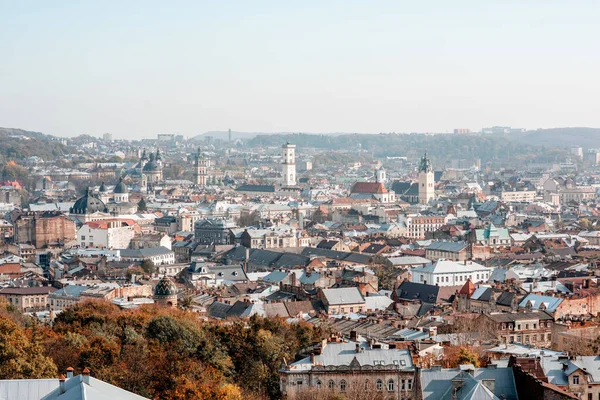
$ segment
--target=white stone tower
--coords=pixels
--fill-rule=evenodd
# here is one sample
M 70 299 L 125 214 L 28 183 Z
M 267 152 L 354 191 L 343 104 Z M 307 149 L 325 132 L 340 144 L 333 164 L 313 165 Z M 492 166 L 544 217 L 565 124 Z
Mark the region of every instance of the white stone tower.
M 431 164 L 426 151 L 421 160 L 419 168 L 418 180 L 419 188 L 419 204 L 427 204 L 431 200 L 435 198 L 434 173 Z
M 380 167 L 380 168 L 376 170 L 376 181 L 377 183 L 381 183 L 385 185 L 387 182 L 387 177 L 386 170 L 382 167 Z
M 283 158 L 282 169 L 283 185 L 284 187 L 296 185 L 296 175 L 295 152 L 295 145 L 288 142 L 282 146 L 283 150 Z
M 210 166 L 210 159 L 205 157 L 201 152 L 199 148 L 195 158 L 195 166 L 194 179 L 196 185 L 207 185 L 209 177 L 208 174 L 208 170 Z

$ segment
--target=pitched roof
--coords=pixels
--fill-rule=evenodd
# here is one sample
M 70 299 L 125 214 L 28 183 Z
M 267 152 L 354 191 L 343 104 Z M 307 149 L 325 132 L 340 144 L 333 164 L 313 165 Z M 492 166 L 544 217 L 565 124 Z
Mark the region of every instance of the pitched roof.
M 379 194 L 389 193 L 382 183 L 372 182 L 356 182 L 352 188 L 351 193 Z
M 358 288 L 354 287 L 350 287 L 348 288 L 322 289 L 323 294 L 325 297 L 329 305 L 336 305 L 353 304 L 364 303 L 365 300 Z
M 452 392 L 453 380 L 459 380 L 463 381 L 463 385 L 456 395 L 456 400 L 469 399 L 499 399 L 504 398 L 508 400 L 514 400 L 518 399 L 517 391 L 512 368 L 474 368 L 463 365 L 462 368 L 446 369 L 439 368 L 423 369 L 420 375 L 420 382 L 422 390 L 423 400 L 440 399 L 453 399 Z M 494 379 L 494 388 L 493 393 L 482 384 L 482 380 Z M 465 369 L 472 368 L 472 375 Z
M 435 304 L 436 303 L 440 287 L 439 286 L 429 285 L 414 282 L 404 281 L 400 285 L 396 290 L 396 294 L 399 299 L 404 300 L 415 300 L 423 302 Z
M 467 298 L 470 298 L 473 293 L 474 293 L 476 289 L 470 278 L 468 278 L 467 281 L 460 290 L 459 293 L 467 296 Z
M 536 310 L 543 310 L 549 312 L 554 312 L 563 301 L 565 299 L 551 296 L 547 296 L 534 294 L 529 294 L 523 298 L 519 304 L 519 308 L 530 308 Z
M 427 248 L 427 250 L 443 251 L 450 252 L 459 252 L 467 248 L 467 244 L 463 242 L 453 242 L 437 241 L 439 242 L 434 242 L 430 244 Z

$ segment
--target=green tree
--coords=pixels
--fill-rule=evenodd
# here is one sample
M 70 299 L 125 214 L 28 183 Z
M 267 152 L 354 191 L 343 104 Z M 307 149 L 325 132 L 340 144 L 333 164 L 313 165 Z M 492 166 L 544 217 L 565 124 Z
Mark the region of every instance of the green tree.
M 148 274 L 152 274 L 156 272 L 156 267 L 152 261 L 147 259 L 142 262 L 141 267 L 144 272 Z
M 138 211 L 143 211 L 141 212 L 147 211 L 147 205 L 145 199 L 142 197 L 138 203 L 137 205 Z

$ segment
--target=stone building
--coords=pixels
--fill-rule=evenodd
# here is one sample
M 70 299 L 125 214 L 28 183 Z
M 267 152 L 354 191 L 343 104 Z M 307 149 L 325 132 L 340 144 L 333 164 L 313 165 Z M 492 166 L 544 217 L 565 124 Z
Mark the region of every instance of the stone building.
M 32 212 L 18 213 L 13 215 L 14 227 L 14 238 L 16 243 L 25 244 L 30 244 L 38 248 L 42 248 L 50 244 L 62 244 L 76 239 L 76 230 L 74 221 L 58 211 L 44 211 L 42 212 Z
M 504 344 L 516 343 L 535 346 L 550 347 L 552 343 L 552 332 L 554 321 L 552 316 L 545 312 L 541 311 L 529 311 L 525 312 L 497 313 L 484 314 L 479 318 L 486 318 L 494 324 L 489 327 L 495 330 L 498 341 Z
M 79 198 L 69 210 L 70 214 L 78 219 L 82 223 L 109 218 L 113 217 L 108 213 L 108 209 L 103 201 L 92 193 L 88 188 L 83 196 Z
M 200 244 L 230 244 L 231 240 L 230 229 L 237 227 L 233 222 L 221 219 L 216 219 L 208 218 L 198 220 L 194 225 L 195 240 Z
M 56 288 L 45 286 L 41 286 L 37 287 L 7 288 L 0 288 L 0 297 L 3 297 L 11 305 L 15 307 L 20 311 L 25 312 L 44 311 L 48 309 L 48 295 L 56 290 Z
M 372 394 L 369 398 L 394 399 L 411 399 L 415 390 L 415 370 L 410 351 L 397 349 L 390 345 L 361 341 L 343 341 L 336 339 L 340 341 L 330 342 L 324 340 L 310 356 L 285 366 L 280 371 L 280 385 L 283 395 L 289 399 L 294 399 L 304 392 L 317 391 L 332 391 L 344 395 L 358 396 Z

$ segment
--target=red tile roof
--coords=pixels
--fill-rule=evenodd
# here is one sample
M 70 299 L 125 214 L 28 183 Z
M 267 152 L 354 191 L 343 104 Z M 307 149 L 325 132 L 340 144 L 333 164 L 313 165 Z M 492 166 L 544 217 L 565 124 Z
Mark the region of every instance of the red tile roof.
M 356 182 L 353 187 L 351 191 L 353 193 L 360 193 L 377 194 L 381 194 L 388 193 L 387 190 L 382 183 L 370 182 Z

